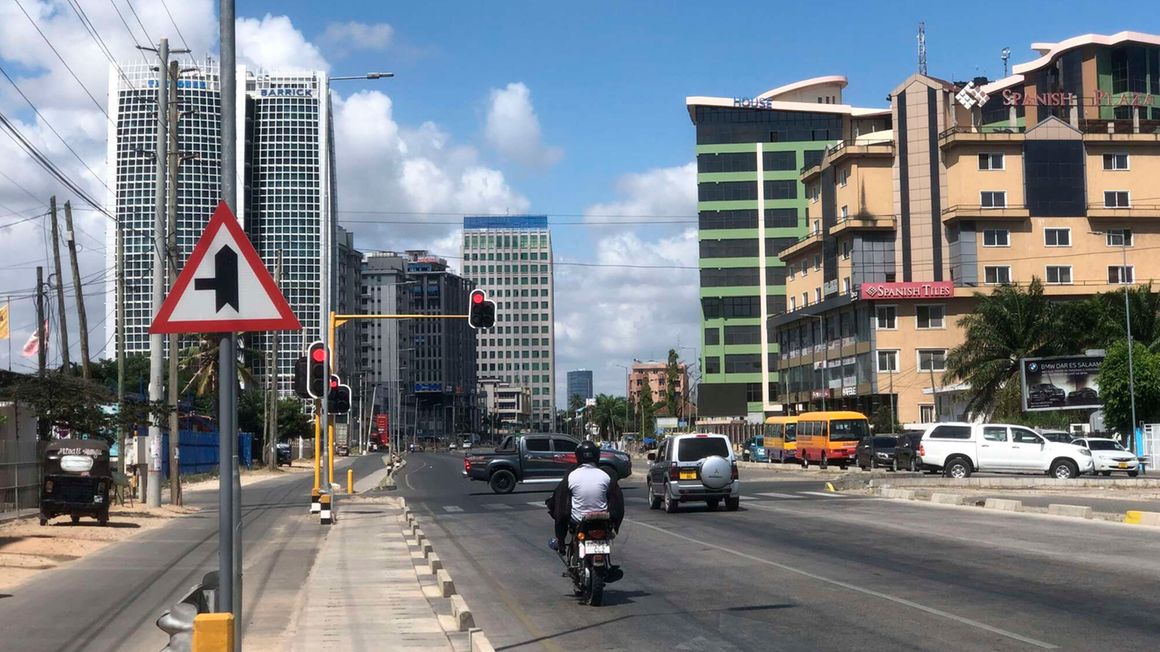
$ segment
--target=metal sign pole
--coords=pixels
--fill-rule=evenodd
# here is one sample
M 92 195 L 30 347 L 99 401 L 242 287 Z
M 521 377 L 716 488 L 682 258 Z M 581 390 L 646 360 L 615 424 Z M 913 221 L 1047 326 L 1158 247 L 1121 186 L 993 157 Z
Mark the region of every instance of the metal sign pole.
M 240 514 L 235 512 L 240 502 L 235 500 L 235 468 L 237 441 L 235 432 L 237 372 L 236 365 L 236 333 L 224 334 L 219 346 L 219 568 L 220 595 L 217 602 L 219 610 L 229 609 L 234 615 L 235 649 L 241 649 L 241 595 L 235 551 L 240 550 L 240 532 L 234 530 L 240 526 Z M 221 156 L 221 182 L 222 198 L 231 211 L 237 211 L 237 190 L 236 186 L 237 162 L 235 15 L 234 0 L 221 0 L 219 9 L 221 128 L 222 149 Z M 235 544 L 235 532 L 239 540 Z

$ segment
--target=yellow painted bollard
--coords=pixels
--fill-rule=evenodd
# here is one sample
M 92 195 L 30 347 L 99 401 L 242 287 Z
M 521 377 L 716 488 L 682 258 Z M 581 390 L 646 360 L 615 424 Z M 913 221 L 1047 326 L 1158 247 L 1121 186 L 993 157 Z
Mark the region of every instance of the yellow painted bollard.
M 353 486 L 354 478 L 353 469 L 348 469 L 347 480 L 347 494 L 354 494 Z
M 199 614 L 195 617 L 193 625 L 192 652 L 232 652 L 234 644 L 234 614 L 228 613 L 207 613 Z

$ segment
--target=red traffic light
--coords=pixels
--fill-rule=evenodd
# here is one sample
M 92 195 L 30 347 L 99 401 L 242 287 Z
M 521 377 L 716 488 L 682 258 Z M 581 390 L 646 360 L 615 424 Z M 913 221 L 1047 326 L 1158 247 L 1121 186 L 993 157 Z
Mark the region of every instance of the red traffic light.
M 332 378 L 330 381 L 330 388 L 333 389 L 337 388 L 339 385 L 339 383 L 337 379 Z
M 476 304 L 480 304 L 484 302 L 485 296 L 483 292 L 477 290 L 472 293 L 471 297 L 472 303 Z
M 311 355 L 314 362 L 319 363 L 323 363 L 325 360 L 325 350 L 320 347 L 319 348 L 315 348 L 311 351 Z

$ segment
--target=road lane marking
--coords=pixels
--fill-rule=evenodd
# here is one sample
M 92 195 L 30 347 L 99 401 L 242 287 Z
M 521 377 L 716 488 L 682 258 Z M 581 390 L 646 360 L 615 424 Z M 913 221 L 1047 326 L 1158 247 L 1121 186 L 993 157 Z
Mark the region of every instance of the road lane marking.
M 507 504 L 497 503 L 492 504 L 485 504 L 481 505 L 486 509 L 493 510 L 509 510 L 513 508 Z
M 757 499 L 751 496 L 739 496 L 739 500 L 746 501 L 757 500 Z
M 528 505 L 536 507 L 545 507 L 545 503 L 542 501 L 532 501 L 525 503 Z
M 792 494 L 773 492 L 757 493 L 756 495 L 761 496 L 774 498 L 787 499 L 798 499 L 803 497 L 801 496 Z
M 824 583 L 873 597 L 889 601 L 937 616 L 1045 649 L 1059 649 L 1056 645 L 1028 637 L 978 621 L 960 616 L 902 598 L 842 581 L 832 579 L 764 558 L 749 554 L 673 532 L 657 526 L 631 519 L 625 521 L 648 528 L 684 541 L 713 549 Z
M 463 512 L 462 507 L 451 505 L 441 507 L 447 512 L 450 513 L 458 513 Z
M 822 492 L 806 491 L 798 492 L 798 493 L 807 495 L 824 497 L 831 498 L 847 497 L 846 495 L 840 494 Z

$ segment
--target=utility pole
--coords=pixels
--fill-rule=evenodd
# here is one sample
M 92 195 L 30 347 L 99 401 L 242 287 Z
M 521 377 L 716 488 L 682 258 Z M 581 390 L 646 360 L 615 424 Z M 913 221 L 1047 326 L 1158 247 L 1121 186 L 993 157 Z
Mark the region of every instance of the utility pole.
M 268 416 L 266 425 L 267 441 L 268 469 L 273 470 L 277 468 L 276 449 L 278 434 L 278 407 L 279 385 L 278 367 L 280 336 L 280 331 L 274 330 L 271 334 L 271 346 L 270 363 L 268 367 L 268 373 L 270 380 L 267 399 L 268 409 Z M 283 261 L 283 251 L 279 248 L 276 252 L 274 281 L 281 292 Z
M 115 271 L 116 275 L 117 290 L 115 334 L 117 339 L 116 351 L 117 361 L 117 395 L 119 415 L 124 415 L 125 405 L 125 295 L 124 234 L 123 227 L 119 222 L 117 226 Z M 126 436 L 123 418 L 117 432 L 121 471 L 125 473 L 126 451 Z
M 171 96 L 166 104 L 168 135 L 168 155 L 167 236 L 166 257 L 168 261 L 168 288 L 172 292 L 178 271 L 177 224 L 178 176 L 181 157 L 178 142 L 178 122 L 180 114 L 178 104 L 177 79 L 179 75 L 179 63 L 172 60 L 169 64 L 168 84 Z M 183 504 L 181 492 L 179 456 L 180 428 L 178 409 L 179 376 L 178 369 L 179 336 L 171 333 L 168 337 L 168 380 L 167 395 L 169 430 L 169 444 L 168 448 L 170 500 L 173 505 Z
M 168 128 L 169 54 L 168 40 L 162 38 L 156 51 L 159 56 L 157 95 L 157 137 L 154 155 L 155 163 L 155 203 L 153 243 L 151 311 L 155 320 L 164 298 L 165 290 L 165 266 L 164 253 L 166 246 L 165 230 L 166 192 L 168 156 Z M 164 336 L 160 334 L 150 334 L 150 379 L 148 396 L 151 407 L 148 441 L 147 504 L 152 507 L 159 507 L 161 503 L 161 419 L 156 408 L 163 400 L 163 388 Z
M 77 305 L 82 363 L 82 377 L 86 380 L 90 380 L 90 364 L 89 337 L 87 319 L 76 251 L 75 235 L 72 218 L 71 203 L 66 201 L 64 207 L 66 223 L 66 229 L 65 236 L 69 251 L 70 260 Z
M 46 354 L 47 344 L 45 340 L 46 332 L 44 312 L 44 291 L 43 266 L 37 266 L 36 271 L 37 280 L 36 305 L 37 318 L 36 325 L 38 336 L 38 378 L 43 380 L 46 372 Z M 38 439 L 43 441 L 48 439 L 48 421 L 41 416 L 37 419 Z
M 71 368 L 69 356 L 66 311 L 66 304 L 64 294 L 64 282 L 60 254 L 59 239 L 59 228 L 56 204 L 56 196 L 51 196 L 50 201 L 51 223 L 57 295 L 58 300 L 60 344 L 62 359 L 62 367 L 65 373 L 71 373 Z

